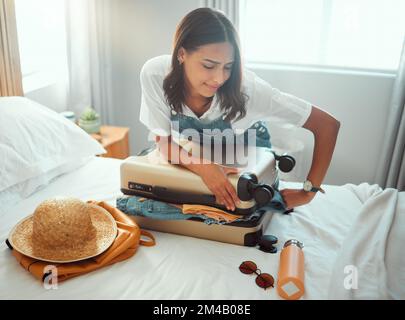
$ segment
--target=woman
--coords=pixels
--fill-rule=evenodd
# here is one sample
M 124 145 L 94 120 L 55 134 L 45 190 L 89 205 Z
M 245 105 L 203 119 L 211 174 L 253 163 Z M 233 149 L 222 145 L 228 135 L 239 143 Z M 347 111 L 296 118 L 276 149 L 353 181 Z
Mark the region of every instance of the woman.
M 302 189 L 285 189 L 280 192 L 287 207 L 291 208 L 309 203 L 318 191 L 323 191 L 320 187 L 329 166 L 335 146 L 340 124 L 334 117 L 303 100 L 277 90 L 250 71 L 242 68 L 238 36 L 232 24 L 221 12 L 208 8 L 200 8 L 192 11 L 183 18 L 176 30 L 172 56 L 160 56 L 147 61 L 141 71 L 142 98 L 140 119 L 155 136 L 155 140 L 162 154 L 170 161 L 176 159 L 178 164 L 198 174 L 216 197 L 216 201 L 231 210 L 235 210 L 235 204 L 239 202 L 236 192 L 227 178 L 228 174 L 237 172 L 235 168 L 221 166 L 212 162 L 195 159 L 186 162 L 182 156 L 189 153 L 172 138 L 175 131 L 180 132 L 187 128 L 193 128 L 200 132 L 209 129 L 230 129 L 244 133 L 250 128 L 254 128 L 259 120 L 277 121 L 308 129 L 314 134 L 314 148 L 312 164 Z M 173 150 L 179 150 L 177 155 Z

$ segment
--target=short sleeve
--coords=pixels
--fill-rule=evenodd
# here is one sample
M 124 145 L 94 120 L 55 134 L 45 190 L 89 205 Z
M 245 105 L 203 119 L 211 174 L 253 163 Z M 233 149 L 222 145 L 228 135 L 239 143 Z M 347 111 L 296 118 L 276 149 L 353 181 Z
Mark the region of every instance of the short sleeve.
M 269 83 L 262 79 L 253 72 L 249 70 L 244 70 L 245 74 L 245 90 L 249 97 L 247 108 L 250 117 L 276 123 L 290 124 L 297 127 L 302 127 L 310 115 L 312 108 L 312 104 L 304 100 L 284 92 L 272 87 Z
M 150 131 L 156 135 L 165 136 L 169 136 L 171 133 L 170 118 L 170 108 L 167 104 L 164 96 L 163 85 L 163 76 L 154 72 L 153 61 L 147 61 L 143 67 L 140 74 L 140 79 L 142 94 L 140 112 L 140 120 Z

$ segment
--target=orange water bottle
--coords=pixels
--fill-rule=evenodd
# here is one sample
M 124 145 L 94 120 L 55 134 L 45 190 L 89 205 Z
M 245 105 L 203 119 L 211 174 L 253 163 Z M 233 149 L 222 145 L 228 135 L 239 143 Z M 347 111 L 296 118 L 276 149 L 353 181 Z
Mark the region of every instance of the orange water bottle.
M 304 280 L 304 260 L 303 243 L 295 239 L 291 239 L 286 241 L 280 255 L 280 260 L 277 284 L 277 290 L 279 295 L 283 298 L 290 300 L 295 300 L 300 298 L 305 293 Z

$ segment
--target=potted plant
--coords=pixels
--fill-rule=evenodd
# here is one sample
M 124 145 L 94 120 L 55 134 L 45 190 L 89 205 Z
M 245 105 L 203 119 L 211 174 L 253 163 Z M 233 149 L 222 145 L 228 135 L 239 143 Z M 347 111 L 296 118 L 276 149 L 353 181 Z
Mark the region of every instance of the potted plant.
M 101 124 L 99 115 L 92 107 L 88 106 L 84 110 L 79 119 L 78 125 L 84 130 L 88 133 L 99 133 Z

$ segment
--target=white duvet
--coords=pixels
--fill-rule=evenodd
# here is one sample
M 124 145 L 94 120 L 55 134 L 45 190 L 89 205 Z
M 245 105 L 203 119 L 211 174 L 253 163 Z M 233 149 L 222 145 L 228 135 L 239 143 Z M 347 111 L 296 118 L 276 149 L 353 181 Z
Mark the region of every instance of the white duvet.
M 405 193 L 394 189 L 383 190 L 376 185 L 372 186 L 363 184 L 358 186 L 347 186 L 359 199 L 362 204 L 361 209 L 357 216 L 346 237 L 337 256 L 332 275 L 328 298 L 337 299 L 405 299 L 405 253 L 404 249 L 405 243 Z
M 394 195 L 378 193 L 376 187 L 367 185 L 325 186 L 326 194 L 318 194 L 310 204 L 298 208 L 290 215 L 274 214 L 265 233 L 279 237 L 278 254 L 268 254 L 257 249 L 176 235 L 154 232 L 157 244 L 153 247 L 140 247 L 135 255 L 127 260 L 59 284 L 57 289 L 47 289 L 17 263 L 4 242 L 13 226 L 24 217 L 32 213 L 41 201 L 57 195 L 73 196 L 85 200 L 104 200 L 113 205 L 120 194 L 119 159 L 95 158 L 83 167 L 60 177 L 43 189 L 16 205 L 0 208 L 0 299 L 218 299 L 280 299 L 275 289 L 264 290 L 255 285 L 254 276 L 242 274 L 237 268 L 243 260 L 253 260 L 263 272 L 271 273 L 277 280 L 280 248 L 285 241 L 293 237 L 304 242 L 305 264 L 305 294 L 303 299 L 358 298 L 367 296 L 378 298 L 403 297 L 403 279 L 398 272 L 404 265 L 403 260 L 397 252 L 402 244 L 403 236 L 397 223 L 393 223 L 393 218 L 403 220 L 394 209 L 378 223 L 374 218 L 364 219 L 365 223 L 361 229 L 354 227 L 361 223 L 366 208 L 374 209 L 373 199 L 376 194 L 381 195 L 380 207 L 390 204 L 394 208 L 393 201 Z M 343 268 L 347 263 L 357 265 L 359 275 L 358 290 L 346 290 L 342 285 L 346 275 Z M 383 235 L 385 231 L 385 246 L 377 240 L 370 243 L 362 239 L 374 234 Z M 367 279 L 371 274 L 379 276 L 379 286 L 375 286 L 374 279 Z M 302 185 L 288 183 L 281 186 L 298 187 Z M 366 277 L 368 282 L 363 282 L 362 277 Z M 354 255 L 357 260 L 352 261 Z

